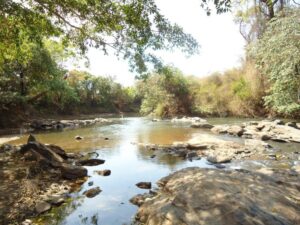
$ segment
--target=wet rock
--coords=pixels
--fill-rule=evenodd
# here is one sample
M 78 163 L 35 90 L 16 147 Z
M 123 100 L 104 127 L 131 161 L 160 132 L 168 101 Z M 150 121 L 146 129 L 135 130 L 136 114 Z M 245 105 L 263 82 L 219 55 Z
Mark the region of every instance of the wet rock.
M 285 124 L 284 121 L 280 120 L 281 119 L 276 119 L 276 121 L 275 119 L 273 123 L 277 125 L 284 125 Z
M 46 144 L 45 146 L 50 149 L 54 152 L 60 156 L 65 160 L 69 158 L 68 154 L 59 146 L 51 144 Z
M 151 155 L 150 158 L 155 158 L 157 156 L 155 155 Z
M 159 122 L 160 120 L 161 119 L 154 118 L 150 121 L 155 122 Z
M 64 160 L 61 156 L 57 154 L 49 148 L 47 148 L 47 146 L 37 142 L 29 142 L 29 143 L 22 146 L 20 150 L 21 154 L 24 154 L 28 152 L 31 152 L 37 156 L 40 160 L 44 159 L 45 160 L 54 167 L 59 167 L 64 161 Z
M 101 191 L 100 187 L 96 187 L 91 189 L 90 189 L 86 191 L 83 193 L 86 197 L 91 198 L 92 198 L 99 194 L 102 190 Z
M 75 139 L 78 140 L 82 140 L 84 138 L 82 137 L 77 135 L 76 137 L 75 135 Z
M 298 127 L 296 122 L 288 122 L 284 125 L 288 126 L 298 129 L 300 128 Z
M 95 182 L 92 181 L 88 182 L 88 186 L 92 186 L 94 183 Z
M 79 166 L 75 166 L 66 164 L 64 164 L 61 168 L 62 177 L 68 179 L 75 179 L 82 178 L 86 176 L 87 176 L 87 169 L 83 167 Z
M 37 141 L 35 137 L 31 134 L 30 134 L 28 138 L 27 143 L 32 142 L 36 142 Z
M 228 155 L 215 155 L 213 156 L 208 156 L 207 159 L 209 162 L 214 163 L 228 163 L 232 160 L 232 156 Z
M 299 224 L 300 221 L 298 200 L 299 196 L 298 184 L 294 183 L 299 177 L 289 177 L 285 175 L 279 175 L 275 178 L 259 173 L 254 173 L 246 170 L 232 171 L 209 169 L 204 169 L 196 168 L 189 168 L 178 171 L 158 181 L 159 189 L 157 195 L 149 198 L 145 201 L 143 196 L 139 196 L 135 202 L 140 206 L 136 218 L 140 224 L 150 225 L 155 224 L 184 224 L 188 225 L 227 224 L 233 225 L 248 224 L 262 224 L 266 225 L 283 224 Z
M 206 144 L 197 143 L 193 144 L 194 143 L 188 143 L 186 147 L 188 148 L 186 149 L 195 150 L 204 150 L 208 148 L 208 145 Z
M 95 172 L 98 173 L 96 174 L 103 176 L 107 176 L 111 175 L 111 170 L 100 170 Z
M 136 186 L 142 189 L 151 189 L 151 182 L 140 182 L 136 184 Z
M 78 159 L 83 157 L 83 155 L 79 153 L 66 153 L 67 157 L 71 159 Z
M 199 156 L 198 155 L 196 152 L 188 152 L 186 156 L 187 159 L 191 159 Z
M 107 137 L 105 137 L 104 140 L 109 140 L 109 138 Z
M 238 136 L 242 136 L 244 132 L 244 130 L 241 126 L 233 125 L 235 126 L 230 126 L 228 130 L 227 131 L 229 134 Z
M 199 128 L 210 129 L 214 127 L 214 126 L 206 122 L 195 122 L 193 123 L 192 123 L 191 127 L 194 128 Z
M 48 203 L 44 201 L 40 201 L 42 202 L 38 202 L 35 207 L 35 211 L 39 214 L 49 211 L 51 208 L 51 204 Z
M 85 160 L 80 160 L 75 163 L 76 165 L 81 166 L 96 166 L 102 164 L 106 163 L 105 162 L 105 160 L 99 159 L 87 159 Z

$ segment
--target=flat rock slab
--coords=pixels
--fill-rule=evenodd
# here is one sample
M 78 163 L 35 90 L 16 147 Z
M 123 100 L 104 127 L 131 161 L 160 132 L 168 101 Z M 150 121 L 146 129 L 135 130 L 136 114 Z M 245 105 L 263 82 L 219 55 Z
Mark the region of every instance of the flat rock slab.
M 226 225 L 236 225 L 240 224 L 247 225 L 261 224 L 268 225 L 285 225 L 300 224 L 300 209 L 299 202 L 300 198 L 299 187 L 299 175 L 295 175 L 291 177 L 287 175 L 273 176 L 269 176 L 259 173 L 254 173 L 243 170 L 226 171 L 213 169 L 187 168 L 176 172 L 160 180 L 158 184 L 160 188 L 157 195 L 149 198 L 147 193 L 144 201 L 139 195 L 137 203 L 140 207 L 136 216 L 138 223 L 148 225 L 169 225 L 173 224 L 180 225 L 211 225 L 215 224 Z

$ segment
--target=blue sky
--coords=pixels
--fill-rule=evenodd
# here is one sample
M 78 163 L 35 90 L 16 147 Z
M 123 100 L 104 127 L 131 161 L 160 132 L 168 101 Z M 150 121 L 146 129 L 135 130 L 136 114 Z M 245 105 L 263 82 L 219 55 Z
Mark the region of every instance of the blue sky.
M 244 47 L 245 43 L 239 32 L 238 26 L 233 21 L 233 15 L 229 13 L 221 15 L 212 15 L 208 17 L 204 11 L 200 6 L 200 0 L 177 1 L 171 0 L 156 0 L 157 4 L 161 11 L 171 22 L 179 24 L 188 33 L 192 34 L 198 41 L 201 47 L 200 54 L 187 58 L 180 51 L 168 52 L 163 51 L 158 53 L 167 64 L 172 64 L 182 70 L 184 74 L 202 77 L 207 75 L 215 71 L 223 71 L 230 68 L 238 66 L 244 54 Z M 107 75 L 114 76 L 118 82 L 126 86 L 133 84 L 135 75 L 129 71 L 128 63 L 122 60 L 118 60 L 113 54 L 106 56 L 99 49 L 91 49 L 88 54 L 90 62 L 89 68 L 80 67 L 76 69 L 84 69 L 96 75 Z

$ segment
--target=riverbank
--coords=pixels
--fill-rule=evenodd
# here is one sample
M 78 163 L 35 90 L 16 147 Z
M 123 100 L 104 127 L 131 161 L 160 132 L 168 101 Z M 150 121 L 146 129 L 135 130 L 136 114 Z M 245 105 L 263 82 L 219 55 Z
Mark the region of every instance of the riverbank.
M 90 155 L 85 155 L 80 154 L 68 153 L 58 146 L 51 144 L 42 144 L 36 141 L 35 137 L 30 135 L 28 139 L 28 143 L 20 146 L 14 146 L 7 144 L 1 146 L 0 153 L 0 163 L 1 167 L 0 178 L 3 182 L 1 182 L 0 187 L 1 194 L 0 199 L 0 224 L 24 224 L 28 225 L 33 223 L 29 218 L 33 218 L 37 216 L 63 204 L 69 200 L 72 192 L 78 191 L 83 183 L 87 180 L 88 171 L 84 166 L 91 166 L 105 163 L 99 159 L 90 159 Z

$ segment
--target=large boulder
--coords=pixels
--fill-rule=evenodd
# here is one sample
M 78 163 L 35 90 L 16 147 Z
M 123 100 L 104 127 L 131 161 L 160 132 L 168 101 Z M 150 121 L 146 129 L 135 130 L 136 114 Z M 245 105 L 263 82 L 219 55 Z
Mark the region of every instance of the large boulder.
M 33 154 L 40 160 L 46 161 L 46 162 L 54 167 L 59 167 L 64 161 L 64 160 L 60 155 L 56 153 L 45 145 L 38 142 L 28 142 L 28 143 L 22 146 L 20 150 L 20 153 L 23 154 L 30 152 Z
M 258 173 L 254 173 L 243 170 L 228 171 L 196 168 L 188 168 L 176 172 L 160 180 L 158 184 L 160 188 L 157 195 L 145 201 L 139 196 L 137 203 L 140 205 L 136 218 L 140 224 L 149 225 L 156 225 L 154 224 L 167 225 L 173 224 L 180 225 L 202 225 L 213 224 L 248 225 L 261 224 L 268 225 L 283 224 L 287 225 L 300 224 L 299 187 L 299 176 L 295 175 L 291 177 L 287 176 L 272 177 Z

